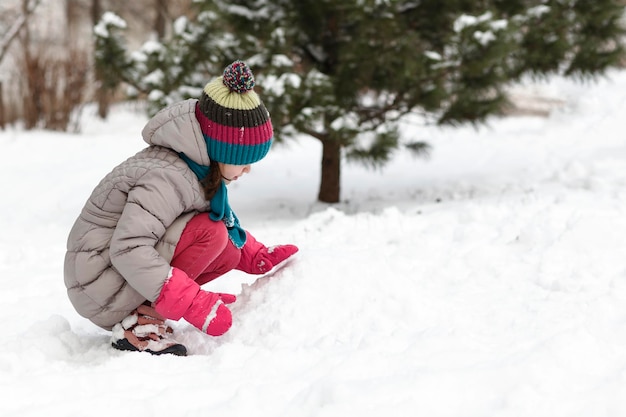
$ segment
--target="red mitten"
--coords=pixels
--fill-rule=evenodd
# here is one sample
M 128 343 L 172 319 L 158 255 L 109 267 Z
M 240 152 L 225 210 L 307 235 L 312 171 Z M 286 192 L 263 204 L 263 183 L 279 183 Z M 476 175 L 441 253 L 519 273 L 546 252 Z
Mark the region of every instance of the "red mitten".
M 218 295 L 209 291 L 200 290 L 188 310 L 183 317 L 190 323 L 204 332 L 212 336 L 219 336 L 225 333 L 232 325 L 232 314 Z
M 232 294 L 224 293 L 216 293 L 221 300 L 226 304 L 230 304 L 235 302 L 236 300 L 236 296 Z
M 236 269 L 243 271 L 250 274 L 263 274 L 269 271 L 274 267 L 298 252 L 298 247 L 290 244 L 273 246 L 269 248 L 259 242 L 247 231 L 246 243 L 241 250 L 241 259 L 239 264 Z
M 202 290 L 198 284 L 187 276 L 185 272 L 177 268 L 172 268 L 169 279 L 165 283 L 154 305 L 155 310 L 166 318 L 177 320 L 184 318 L 191 324 L 209 335 L 216 336 L 224 334 L 232 325 L 232 315 L 225 303 L 234 301 L 234 295 L 226 294 L 218 294 Z

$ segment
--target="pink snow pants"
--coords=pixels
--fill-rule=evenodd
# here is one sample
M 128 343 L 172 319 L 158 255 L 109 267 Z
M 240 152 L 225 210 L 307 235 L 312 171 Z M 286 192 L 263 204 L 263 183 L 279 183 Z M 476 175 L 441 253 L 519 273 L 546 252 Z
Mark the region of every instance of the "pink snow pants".
M 226 227 L 222 221 L 214 221 L 210 219 L 208 213 L 199 213 L 188 222 L 175 249 L 174 255 L 170 263 L 174 267 L 181 269 L 192 279 L 200 285 L 204 284 L 222 275 L 238 266 L 241 256 L 241 251 L 235 247 L 229 238 Z

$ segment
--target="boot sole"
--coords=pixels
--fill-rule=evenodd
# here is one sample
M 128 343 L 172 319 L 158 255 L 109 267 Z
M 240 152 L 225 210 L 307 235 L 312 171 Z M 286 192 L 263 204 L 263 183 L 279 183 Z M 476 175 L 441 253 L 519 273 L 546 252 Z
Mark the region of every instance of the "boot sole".
M 125 351 L 147 352 L 153 355 L 157 355 L 170 354 L 177 356 L 187 356 L 187 350 L 185 346 L 181 344 L 175 344 L 167 348 L 160 351 L 154 351 L 147 349 L 142 351 L 133 345 L 125 338 L 111 343 L 112 347 L 118 350 Z

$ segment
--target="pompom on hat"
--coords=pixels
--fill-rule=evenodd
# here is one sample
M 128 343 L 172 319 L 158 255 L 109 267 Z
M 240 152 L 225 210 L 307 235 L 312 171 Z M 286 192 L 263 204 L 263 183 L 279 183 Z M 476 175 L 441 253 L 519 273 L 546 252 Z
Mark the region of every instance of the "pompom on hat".
M 235 61 L 224 70 L 223 75 L 214 79 L 205 86 L 195 112 L 207 145 L 207 151 L 210 159 L 222 163 L 234 165 L 247 165 L 258 161 L 265 157 L 271 146 L 273 139 L 273 130 L 269 114 L 259 97 L 253 89 L 255 83 L 253 74 L 247 65 L 241 61 Z

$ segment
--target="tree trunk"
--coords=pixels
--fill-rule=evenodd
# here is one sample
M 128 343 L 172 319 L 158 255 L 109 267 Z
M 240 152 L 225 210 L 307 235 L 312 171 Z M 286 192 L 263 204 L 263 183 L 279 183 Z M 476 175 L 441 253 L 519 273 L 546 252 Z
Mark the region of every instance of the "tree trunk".
M 92 24 L 95 26 L 98 22 L 100 18 L 102 13 L 102 9 L 101 2 L 100 0 L 92 0 L 91 3 L 90 12 Z
M 97 112 L 99 117 L 102 119 L 107 119 L 110 109 L 112 92 L 102 86 L 100 81 L 101 77 L 97 69 L 96 70 L 94 75 L 96 82 L 96 91 L 94 92 L 98 106 Z M 102 15 L 102 6 L 100 0 L 92 0 L 90 10 L 92 25 L 95 26 L 99 21 Z
M 156 14 L 153 27 L 156 34 L 157 34 L 158 40 L 164 40 L 166 33 L 166 17 L 168 14 L 168 4 L 167 0 L 155 0 L 154 6 Z
M 31 36 L 28 20 L 21 29 L 19 38 L 23 55 L 23 67 L 21 70 L 25 79 L 22 88 L 22 105 L 24 128 L 27 130 L 31 130 L 37 127 L 40 116 L 44 114 L 41 101 L 42 97 L 39 93 L 44 88 L 41 84 L 45 77 L 42 76 L 42 61 L 37 53 L 33 53 L 32 48 Z M 27 14 L 28 1 L 23 1 L 23 15 Z
M 81 13 L 80 6 L 76 0 L 66 0 L 66 15 L 65 40 L 67 45 L 78 46 L 79 48 L 84 46 L 79 41 L 80 37 Z
M 4 100 L 3 85 L 1 81 L 0 84 L 0 129 L 4 129 L 6 124 L 6 118 L 4 104 Z
M 322 141 L 323 149 L 322 149 L 321 172 L 321 180 L 318 200 L 327 203 L 338 203 L 340 200 L 340 179 L 341 157 L 341 147 L 338 141 L 326 139 Z

